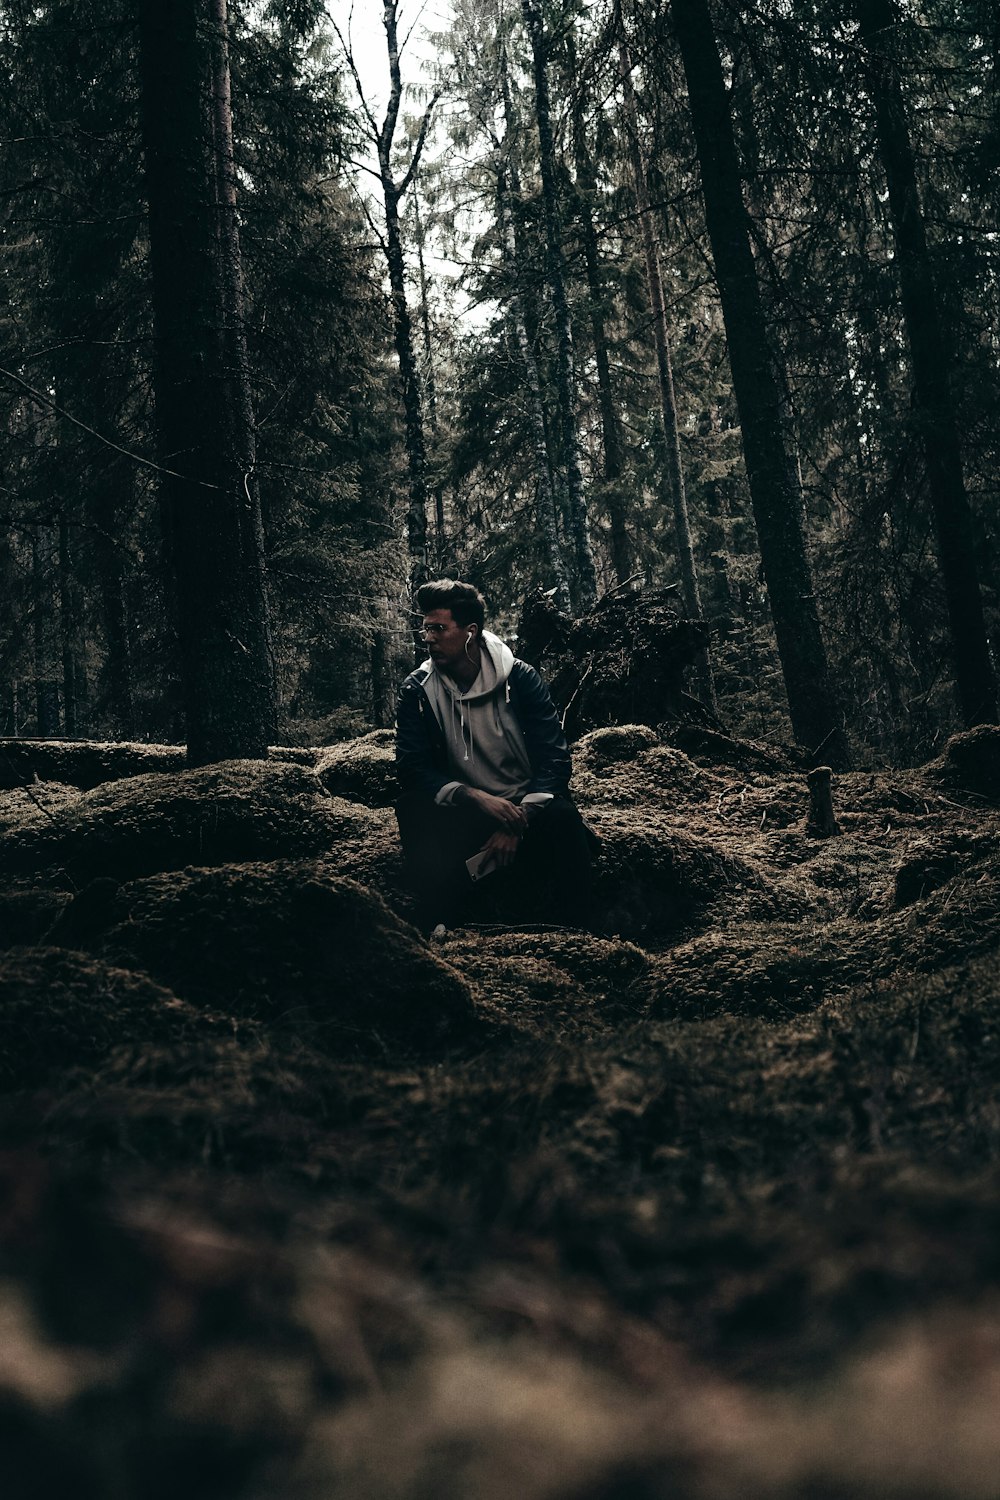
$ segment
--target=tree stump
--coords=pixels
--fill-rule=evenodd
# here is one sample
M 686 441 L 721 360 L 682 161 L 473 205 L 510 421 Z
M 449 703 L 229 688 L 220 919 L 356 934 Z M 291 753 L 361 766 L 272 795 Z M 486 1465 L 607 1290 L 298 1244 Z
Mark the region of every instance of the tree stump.
M 820 766 L 812 770 L 807 777 L 810 800 L 810 806 L 806 824 L 806 835 L 823 838 L 840 835 L 841 830 L 837 820 L 833 805 L 831 784 L 832 770 L 829 766 Z

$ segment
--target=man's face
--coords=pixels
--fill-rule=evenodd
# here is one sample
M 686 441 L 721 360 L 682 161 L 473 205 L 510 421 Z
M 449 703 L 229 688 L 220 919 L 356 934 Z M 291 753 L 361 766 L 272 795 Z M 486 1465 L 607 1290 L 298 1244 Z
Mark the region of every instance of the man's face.
M 467 660 L 474 655 L 476 637 L 478 632 L 475 626 L 460 625 L 454 620 L 451 610 L 438 608 L 426 614 L 423 619 L 423 634 L 428 644 L 430 656 L 436 668 L 447 672 L 461 661 Z M 473 639 L 468 639 L 471 630 Z

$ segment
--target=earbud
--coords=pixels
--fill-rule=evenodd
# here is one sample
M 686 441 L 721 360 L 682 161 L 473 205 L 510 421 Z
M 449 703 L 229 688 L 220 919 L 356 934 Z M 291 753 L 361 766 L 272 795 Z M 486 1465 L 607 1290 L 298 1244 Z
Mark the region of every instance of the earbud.
M 467 634 L 467 641 L 471 641 L 473 637 L 474 632 L 470 630 Z

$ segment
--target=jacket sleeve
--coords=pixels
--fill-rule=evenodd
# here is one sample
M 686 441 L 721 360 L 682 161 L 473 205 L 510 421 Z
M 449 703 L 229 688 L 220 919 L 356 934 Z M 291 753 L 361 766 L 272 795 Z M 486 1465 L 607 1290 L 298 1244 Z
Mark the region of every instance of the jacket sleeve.
M 546 686 L 535 669 L 523 661 L 516 661 L 511 674 L 513 706 L 523 734 L 531 765 L 532 777 L 526 793 L 547 793 L 559 796 L 567 795 L 571 769 L 570 755 L 556 709 Z
M 421 793 L 434 800 L 450 778 L 439 766 L 440 757 L 436 753 L 431 712 L 421 688 L 404 685 L 398 698 L 396 732 L 396 761 L 397 777 L 402 791 Z

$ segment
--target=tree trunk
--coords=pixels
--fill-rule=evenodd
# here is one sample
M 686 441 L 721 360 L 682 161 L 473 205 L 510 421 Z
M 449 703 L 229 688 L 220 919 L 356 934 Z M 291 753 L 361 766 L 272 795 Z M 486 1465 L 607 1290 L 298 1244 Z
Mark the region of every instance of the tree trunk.
M 661 424 L 664 441 L 666 491 L 674 523 L 674 532 L 685 610 L 691 618 L 702 620 L 702 609 L 686 495 L 670 350 L 659 258 L 650 211 L 645 169 L 639 140 L 638 116 L 632 79 L 632 66 L 619 7 L 617 15 L 619 39 L 619 63 L 623 92 L 635 197 L 642 238 L 652 328 L 656 353 Z M 695 671 L 699 695 L 706 707 L 716 712 L 716 700 L 711 666 L 707 648 L 697 655 Z
M 405 275 L 397 196 L 387 189 L 385 193 L 386 243 L 395 340 L 403 399 L 405 436 L 409 481 L 409 502 L 407 514 L 407 533 L 412 579 L 415 586 L 426 578 L 428 565 L 427 540 L 427 505 L 426 454 L 423 425 L 421 389 L 413 344 L 412 326 L 406 298 Z
M 545 224 L 547 275 L 557 333 L 557 370 L 563 461 L 565 465 L 579 608 L 585 613 L 597 600 L 597 583 L 576 430 L 575 378 L 572 327 L 566 292 L 547 69 L 547 52 L 537 0 L 522 0 L 522 11 L 531 46 L 542 197 Z
M 142 123 L 148 205 L 155 349 L 154 394 L 161 474 L 161 501 L 175 590 L 180 661 L 190 763 L 200 764 L 231 757 L 263 757 L 274 732 L 273 669 L 265 588 L 260 503 L 254 486 L 251 402 L 237 322 L 241 281 L 227 87 L 220 87 L 219 47 L 225 42 L 217 3 L 207 17 L 199 0 L 177 0 L 170 6 L 139 0 Z M 205 138 L 205 99 L 213 89 L 213 128 L 220 166 L 213 170 Z
M 914 378 L 916 409 L 925 458 L 938 553 L 946 595 L 956 686 L 965 725 L 997 722 L 997 682 L 986 633 L 981 593 L 976 567 L 974 522 L 964 482 L 957 416 L 950 382 L 951 358 L 940 315 L 939 301 L 926 237 L 912 145 L 899 75 L 892 54 L 895 17 L 890 0 L 858 0 L 857 11 L 867 62 L 868 84 L 875 110 L 878 147 L 887 182 L 902 304 Z
M 125 455 L 104 447 L 94 450 L 84 478 L 82 499 L 88 559 L 96 586 L 98 623 L 103 634 L 104 660 L 98 698 L 104 731 L 112 738 L 131 738 L 135 733 L 130 631 L 126 594 L 127 527 L 135 502 L 135 463 Z M 61 379 L 67 391 L 65 406 L 124 447 L 130 441 L 120 418 L 139 377 L 131 350 L 123 341 L 109 340 L 107 344 L 67 350 Z M 99 311 L 96 297 L 87 311 L 87 320 L 98 327 Z
M 673 16 L 687 82 L 693 128 L 701 172 L 706 219 L 719 288 L 753 510 L 793 730 L 798 743 L 838 768 L 848 764 L 848 752 L 840 713 L 831 685 L 803 532 L 802 494 L 796 465 L 785 441 L 782 398 L 774 373 L 769 336 L 754 263 L 729 104 L 707 0 L 673 0 Z
M 427 507 L 428 497 L 422 395 L 413 342 L 412 324 L 407 303 L 399 204 L 406 187 L 398 184 L 393 173 L 392 150 L 402 91 L 397 33 L 397 0 L 384 0 L 383 12 L 390 71 L 390 98 L 377 145 L 386 221 L 386 246 L 395 340 L 402 391 L 409 484 L 409 501 L 407 513 L 407 535 L 412 585 L 414 589 L 427 578 Z M 416 150 L 404 183 L 410 180 L 419 154 Z
M 225 373 L 233 396 L 225 411 L 231 422 L 230 445 L 233 457 L 243 470 L 244 484 L 253 497 L 253 512 L 260 526 L 260 501 L 256 465 L 255 433 L 245 315 L 245 296 L 236 191 L 237 176 L 234 154 L 229 54 L 227 0 L 208 0 L 214 35 L 212 119 L 219 255 L 224 315 L 223 332 L 223 354 Z M 261 561 L 261 593 L 266 591 L 263 532 L 261 527 L 259 553 Z
M 99 617 L 104 637 L 105 657 L 102 694 L 111 738 L 131 738 L 135 733 L 130 624 L 126 590 L 126 526 L 135 501 L 135 466 L 127 456 L 105 449 L 89 470 L 84 496 L 84 512 L 99 602 Z M 118 417 L 138 376 L 131 352 L 118 347 L 86 349 L 85 360 L 73 363 L 71 394 L 66 406 L 85 415 L 91 426 L 100 427 L 123 446 L 127 440 Z
M 424 386 L 426 391 L 430 430 L 433 446 L 437 447 L 439 431 L 436 386 L 431 329 L 429 298 L 429 285 L 425 263 L 423 226 L 420 213 L 419 195 L 414 185 L 414 219 L 420 290 L 420 313 L 425 375 Z M 438 474 L 433 488 L 435 533 L 435 566 L 438 573 L 446 572 L 448 549 L 445 527 L 444 489 Z
M 113 737 L 130 738 L 134 733 L 134 709 L 130 637 L 123 561 L 119 531 L 127 506 L 127 498 L 132 486 L 132 467 L 126 460 L 117 460 L 108 467 L 103 484 L 92 486 L 87 505 L 87 515 L 93 538 L 93 548 L 106 649 L 107 703 Z
M 604 500 L 610 523 L 611 555 L 617 583 L 625 584 L 634 571 L 634 555 L 628 531 L 625 505 L 621 485 L 624 467 L 624 440 L 611 377 L 609 346 L 604 315 L 604 296 L 593 211 L 597 190 L 597 178 L 588 144 L 583 107 L 584 96 L 576 78 L 576 58 L 575 47 L 571 34 L 567 39 L 567 54 L 572 75 L 570 85 L 573 90 L 572 134 L 579 217 L 582 233 L 589 302 L 589 316 L 597 377 L 603 453 Z
M 509 314 L 525 375 L 528 426 L 531 434 L 535 473 L 535 510 L 537 526 L 548 566 L 548 582 L 554 585 L 559 608 L 568 612 L 570 608 L 570 586 L 559 542 L 555 497 L 550 468 L 541 385 L 537 364 L 528 331 L 523 302 L 516 283 L 519 260 L 511 211 L 507 193 L 506 170 L 501 159 L 497 175 L 497 203 L 499 227 L 511 280 Z
M 80 604 L 79 589 L 70 552 L 69 526 L 65 518 L 60 516 L 58 538 L 58 580 L 60 636 L 62 671 L 64 733 L 72 738 L 80 732 L 86 682 L 80 640 Z
M 369 668 L 371 688 L 372 720 L 376 727 L 386 727 L 393 722 L 393 715 L 388 708 L 389 693 L 388 686 L 386 635 L 385 630 L 376 627 L 371 638 Z
M 32 601 L 32 642 L 37 733 L 44 738 L 60 734 L 59 691 L 53 650 L 53 596 L 50 548 L 46 528 L 37 523 L 30 528 L 31 546 Z

